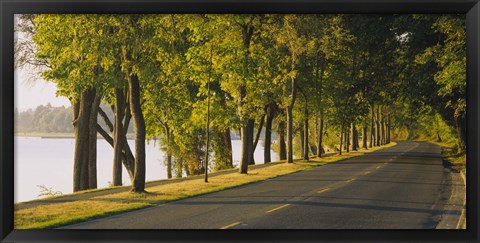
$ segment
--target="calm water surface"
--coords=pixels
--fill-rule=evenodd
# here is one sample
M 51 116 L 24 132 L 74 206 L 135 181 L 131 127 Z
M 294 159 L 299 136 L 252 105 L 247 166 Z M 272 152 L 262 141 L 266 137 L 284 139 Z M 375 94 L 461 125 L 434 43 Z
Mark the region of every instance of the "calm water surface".
M 38 185 L 43 185 L 56 191 L 62 192 L 63 194 L 72 193 L 73 185 L 73 174 L 74 138 L 64 138 L 44 139 L 37 137 L 15 137 L 15 154 L 14 158 L 15 162 L 15 181 L 14 185 L 15 195 L 15 203 L 37 199 L 40 192 Z M 99 188 L 107 187 L 112 180 L 113 149 L 104 139 L 99 139 L 97 146 L 97 179 Z M 164 165 L 164 154 L 160 149 L 158 144 L 151 142 L 146 144 L 146 181 L 152 181 L 167 178 L 166 169 Z M 232 140 L 233 157 L 235 167 L 239 162 L 241 154 L 241 140 Z M 256 163 L 263 163 L 263 158 L 264 148 L 260 141 L 254 155 Z M 127 172 L 123 168 L 123 180 L 125 186 L 130 184 Z M 278 155 L 272 151 L 272 161 L 278 160 Z M 127 141 L 133 150 L 134 147 L 134 140 Z

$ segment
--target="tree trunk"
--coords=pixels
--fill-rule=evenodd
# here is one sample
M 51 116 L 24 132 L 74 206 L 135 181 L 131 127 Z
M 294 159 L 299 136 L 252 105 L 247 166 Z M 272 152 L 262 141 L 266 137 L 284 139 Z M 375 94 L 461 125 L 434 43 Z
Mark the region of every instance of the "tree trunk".
M 125 107 L 125 99 L 124 90 L 121 88 L 115 88 L 115 105 L 114 112 L 115 110 L 114 133 L 114 147 L 113 170 L 113 178 L 112 182 L 113 186 L 122 186 L 122 152 L 124 149 L 123 121 L 125 114 L 124 115 Z
M 241 114 L 242 127 L 241 128 L 242 150 L 242 154 L 240 164 L 240 173 L 247 174 L 248 170 L 248 166 L 251 161 L 253 162 L 253 135 L 254 125 L 251 124 L 251 119 L 247 119 L 246 114 Z M 247 72 L 248 68 L 248 63 L 247 61 L 250 54 L 249 48 L 251 39 L 253 35 L 254 31 L 254 27 L 250 25 L 246 24 L 241 26 L 242 30 L 242 36 L 244 52 L 244 72 Z M 241 112 L 243 105 L 244 99 L 246 95 L 246 91 L 245 84 L 241 84 L 239 88 L 240 92 L 238 103 L 238 108 Z
M 254 119 L 250 119 L 248 120 L 249 124 L 249 138 L 250 136 L 249 144 L 250 148 L 249 153 L 249 159 L 248 163 L 249 165 L 253 165 L 255 164 L 254 155 L 254 149 L 255 151 L 254 142 L 254 133 L 255 121 Z
M 242 154 L 240 164 L 240 173 L 245 174 L 247 174 L 248 170 L 248 166 L 250 158 L 250 149 L 252 148 L 251 143 L 252 145 L 252 138 L 250 135 L 250 130 L 254 130 L 249 128 L 251 127 L 251 121 L 248 121 L 247 124 L 242 125 L 241 130 L 242 151 Z
M 342 126 L 340 139 L 339 154 L 340 155 L 342 155 L 342 152 L 343 138 L 344 140 L 343 136 L 343 132 L 344 134 L 343 129 L 343 124 Z
M 227 128 L 226 129 L 223 133 L 224 144 L 226 145 L 226 152 L 224 155 L 226 162 L 226 163 L 229 168 L 233 168 L 233 159 L 232 146 L 231 139 L 230 130 L 231 129 Z
M 73 184 L 74 188 L 73 191 L 80 191 L 81 166 L 81 159 L 77 157 L 82 155 L 80 153 L 80 149 L 77 156 L 77 141 L 79 138 L 80 133 L 78 123 L 79 119 L 80 107 L 80 103 L 82 103 L 78 100 L 71 99 L 72 109 L 72 125 L 74 129 L 75 139 L 74 159 Z
M 274 104 L 270 104 L 267 108 L 267 114 L 265 130 L 264 152 L 264 163 L 268 163 L 271 162 L 271 136 L 272 124 L 273 122 L 275 109 Z
M 318 139 L 317 152 L 317 158 L 321 158 L 321 156 L 323 152 L 323 143 L 322 138 L 323 140 L 323 134 L 324 120 L 323 113 L 321 113 L 320 124 Z
M 168 179 L 172 178 L 172 162 L 171 145 L 171 138 L 170 129 L 168 125 L 165 126 L 165 130 L 167 149 L 167 177 Z
M 292 164 L 293 160 L 293 108 L 295 103 L 297 92 L 297 80 L 296 78 L 292 78 L 291 83 L 292 81 L 292 86 L 291 99 L 290 103 L 287 109 L 287 162 Z
M 253 144 L 251 155 L 251 160 L 249 164 L 255 164 L 254 157 L 254 153 L 258 144 L 262 129 L 265 121 L 265 116 L 267 115 L 263 114 L 260 120 L 260 121 L 255 138 Z M 253 135 L 253 130 L 252 133 Z
M 376 146 L 380 146 L 380 106 L 377 106 L 376 121 Z
M 226 129 L 222 130 L 219 128 L 214 126 L 212 129 L 213 151 L 215 162 L 215 166 L 214 168 L 216 171 L 226 169 L 233 168 L 232 155 L 232 148 L 230 134 L 230 129 Z
M 388 114 L 387 119 L 387 143 L 388 145 L 391 141 L 389 140 L 391 140 L 390 127 L 390 114 Z
M 182 178 L 183 168 L 183 161 L 182 159 L 176 158 L 176 178 Z
M 386 144 L 386 136 L 385 125 L 385 121 L 383 116 L 382 114 L 381 130 L 382 138 L 381 142 L 382 140 L 382 145 Z
M 88 170 L 89 166 L 88 162 L 89 156 L 89 123 L 92 105 L 94 98 L 94 94 L 92 88 L 82 92 L 79 102 L 78 115 L 74 121 L 75 137 L 74 165 L 74 187 L 73 191 L 75 192 L 88 189 L 89 185 Z M 76 109 L 74 106 L 74 110 Z
M 292 163 L 293 161 L 293 115 L 291 107 L 290 107 L 288 108 L 287 109 L 287 153 L 287 161 L 288 163 Z
M 129 90 L 129 95 L 130 109 L 132 117 L 134 122 L 135 138 L 135 159 L 134 182 L 131 188 L 133 192 L 145 192 L 145 174 L 146 166 L 145 162 L 146 158 L 145 152 L 146 132 L 145 122 L 141 106 L 141 93 L 139 81 L 137 74 L 131 74 L 131 70 L 129 70 L 128 78 Z
M 263 127 L 265 120 L 265 115 L 266 117 L 265 113 L 261 118 L 260 121 L 257 131 L 254 141 L 253 148 L 253 150 L 254 152 L 258 144 L 262 129 L 263 129 Z
M 300 158 L 304 159 L 304 146 L 305 148 L 304 141 L 304 129 L 303 131 L 304 127 L 302 125 L 299 129 L 300 143 Z
M 89 120 L 89 165 L 88 169 L 89 179 L 89 185 L 88 189 L 97 189 L 97 131 L 96 127 L 98 124 L 97 120 L 98 116 L 99 106 L 102 99 L 103 94 L 98 94 L 94 89 L 94 96 L 95 94 L 94 100 L 92 104 L 91 112 Z
M 231 137 L 230 132 L 230 128 L 226 128 L 223 132 L 222 134 L 224 149 L 222 155 L 223 155 L 223 159 L 221 160 L 225 161 L 226 168 L 233 168 L 233 158 Z M 225 98 L 225 96 L 222 96 L 221 103 L 222 107 L 227 108 L 227 104 Z
M 358 136 L 358 131 L 357 131 L 355 123 L 352 123 L 352 150 L 357 151 L 359 147 Z
M 375 142 L 375 128 L 374 123 L 375 125 L 374 116 L 374 106 L 372 103 L 371 108 L 371 115 L 370 137 L 370 148 L 372 148 L 374 146 Z
M 278 140 L 277 138 L 279 145 L 279 152 L 280 160 L 286 160 L 286 150 L 285 131 L 285 121 L 280 121 L 278 125 Z
M 459 139 L 459 147 L 460 151 L 458 151 L 462 153 L 465 151 L 466 147 L 465 143 L 466 137 L 466 119 L 462 117 L 458 116 L 457 116 L 455 117 L 454 118 L 455 124 L 457 135 L 457 136 Z
M 307 105 L 306 103 L 305 114 L 304 122 L 304 126 L 303 130 L 304 134 L 303 139 L 304 137 L 303 145 L 304 143 L 303 151 L 304 149 L 303 158 L 303 159 L 308 161 L 309 159 L 309 138 L 308 140 L 309 134 L 309 129 L 308 114 L 308 110 Z
M 366 125 L 363 127 L 362 136 L 362 148 L 367 149 L 367 138 L 368 134 L 367 133 L 367 129 L 368 129 Z
M 129 95 L 128 91 L 127 89 L 126 96 L 126 105 L 125 103 L 126 110 L 124 114 L 125 118 L 124 117 L 123 128 L 123 146 L 124 152 L 126 156 L 125 157 L 122 161 L 127 170 L 128 173 L 132 184 L 133 184 L 134 178 L 135 162 L 135 158 L 126 137 L 130 123 L 132 117 L 130 109 L 130 103 L 128 99 Z
M 346 131 L 346 138 L 345 142 L 346 146 L 346 151 L 347 153 L 350 152 L 350 125 L 348 124 Z

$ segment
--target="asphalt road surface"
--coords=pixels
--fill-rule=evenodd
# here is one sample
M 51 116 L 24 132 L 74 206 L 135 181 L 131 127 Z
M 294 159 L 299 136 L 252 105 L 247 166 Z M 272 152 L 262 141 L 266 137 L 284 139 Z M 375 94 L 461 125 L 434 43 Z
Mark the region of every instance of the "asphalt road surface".
M 306 229 L 435 229 L 443 214 L 455 212 L 442 210 L 450 197 L 451 187 L 448 179 L 449 171 L 444 168 L 440 154 L 441 150 L 437 145 L 420 142 L 398 142 L 397 146 L 362 156 L 300 172 L 232 189 L 177 201 L 154 207 L 73 225 L 66 228 L 89 229 Z

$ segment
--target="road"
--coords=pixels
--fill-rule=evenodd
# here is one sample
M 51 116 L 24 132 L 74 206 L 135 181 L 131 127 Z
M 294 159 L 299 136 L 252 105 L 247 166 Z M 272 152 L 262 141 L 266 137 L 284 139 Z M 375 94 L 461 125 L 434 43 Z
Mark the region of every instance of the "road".
M 154 207 L 73 225 L 66 228 L 87 229 L 242 229 L 434 229 L 445 213 L 454 215 L 455 210 L 443 210 L 448 201 L 451 191 L 451 183 L 448 170 L 443 167 L 439 146 L 421 142 L 399 142 L 396 146 L 362 156 L 261 182 L 210 194 L 177 201 Z

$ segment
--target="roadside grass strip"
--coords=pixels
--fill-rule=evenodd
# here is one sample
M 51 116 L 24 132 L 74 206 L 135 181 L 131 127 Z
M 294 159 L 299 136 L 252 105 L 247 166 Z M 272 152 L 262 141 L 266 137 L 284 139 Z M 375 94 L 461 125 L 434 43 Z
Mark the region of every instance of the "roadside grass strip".
M 27 202 L 15 205 L 14 224 L 15 229 L 32 229 L 53 228 L 86 221 L 135 210 L 159 205 L 177 200 L 236 187 L 280 176 L 347 159 L 397 145 L 393 142 L 385 146 L 362 150 L 321 158 L 313 158 L 308 161 L 302 160 L 296 160 L 292 163 L 275 163 L 270 166 L 250 169 L 248 174 L 232 173 L 211 176 L 206 184 L 201 177 L 193 179 L 181 179 L 172 183 L 156 185 L 146 185 L 146 193 L 137 194 L 126 191 L 121 192 L 107 191 L 97 196 L 88 197 L 88 193 L 95 193 L 99 191 L 71 194 L 53 198 L 38 200 L 31 203 Z

